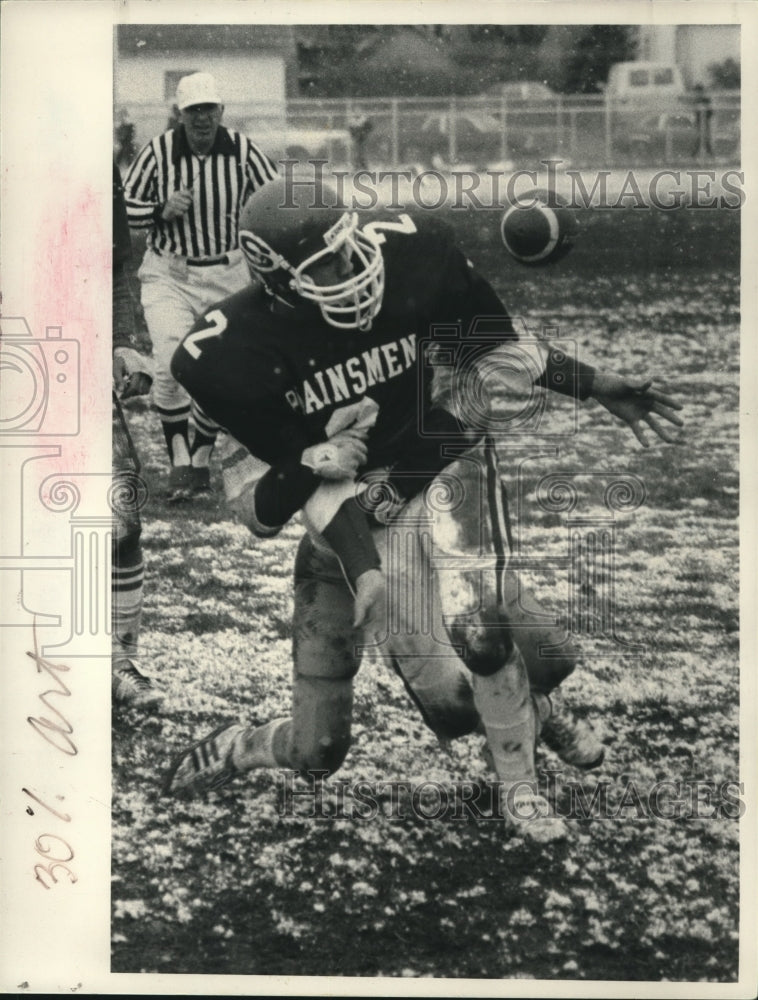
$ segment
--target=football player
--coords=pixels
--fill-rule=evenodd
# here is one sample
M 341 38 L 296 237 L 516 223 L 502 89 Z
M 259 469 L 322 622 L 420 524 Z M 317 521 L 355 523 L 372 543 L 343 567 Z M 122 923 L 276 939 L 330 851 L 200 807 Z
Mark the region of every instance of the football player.
M 113 393 L 112 456 L 115 491 L 118 501 L 113 503 L 112 562 L 112 701 L 114 709 L 121 708 L 155 709 L 165 698 L 165 694 L 138 666 L 138 641 L 142 614 L 144 568 L 142 559 L 140 497 L 137 479 L 141 466 L 120 401 L 147 393 L 153 381 L 150 361 L 139 349 L 127 266 L 131 256 L 131 242 L 121 177 L 115 162 L 113 168 L 113 275 L 112 287 L 113 307 Z
M 225 726 L 183 753 L 173 765 L 165 788 L 173 793 L 217 786 L 253 767 L 289 767 L 302 772 L 333 773 L 343 762 L 351 739 L 352 679 L 359 666 L 361 635 L 374 640 L 399 668 L 429 724 L 443 737 L 473 730 L 481 719 L 496 770 L 506 793 L 534 775 L 533 750 L 539 727 L 569 761 L 588 768 L 602 760 L 602 745 L 552 710 L 549 694 L 573 667 L 573 658 L 527 662 L 534 698 L 507 617 L 528 619 L 504 570 L 506 560 L 494 449 L 483 444 L 484 428 L 468 426 L 447 386 L 426 363 L 421 343 L 437 325 L 466 330 L 484 317 L 505 343 L 518 338 L 501 300 L 456 246 L 448 227 L 433 216 L 376 215 L 365 221 L 338 206 L 314 208 L 312 191 L 292 190 L 283 179 L 252 195 L 241 217 L 240 244 L 261 286 L 240 292 L 211 309 L 186 337 L 172 359 L 172 373 L 202 408 L 246 449 L 227 464 L 241 473 L 229 498 L 258 536 L 274 535 L 301 508 L 309 530 L 298 551 L 295 574 L 293 715 L 258 727 Z M 537 385 L 583 399 L 593 397 L 626 422 L 644 445 L 643 422 L 665 441 L 672 440 L 659 417 L 680 427 L 679 404 L 646 383 L 635 386 L 552 350 L 524 347 Z M 443 584 L 428 570 L 433 554 L 422 525 L 429 522 L 430 484 L 446 481 L 461 492 L 464 502 L 433 512 L 436 553 L 477 556 Z M 397 602 L 386 595 L 401 580 L 411 599 L 399 614 L 403 625 L 428 621 L 428 628 L 392 628 Z M 390 566 L 389 543 L 399 530 L 407 551 L 399 563 Z M 430 638 L 446 633 L 461 654 L 430 647 Z M 449 439 L 457 451 L 439 445 Z

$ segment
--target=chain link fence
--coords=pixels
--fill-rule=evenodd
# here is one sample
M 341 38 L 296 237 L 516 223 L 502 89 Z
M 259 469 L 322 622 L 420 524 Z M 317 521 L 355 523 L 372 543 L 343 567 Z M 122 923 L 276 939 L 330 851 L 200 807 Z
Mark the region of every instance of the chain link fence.
M 516 101 L 498 97 L 435 99 L 299 99 L 277 104 L 266 103 L 232 104 L 225 108 L 224 123 L 245 132 L 275 158 L 325 158 L 336 168 L 383 170 L 413 168 L 417 170 L 462 168 L 478 170 L 528 168 L 547 158 L 558 158 L 569 166 L 599 168 L 645 166 L 656 168 L 716 164 L 740 165 L 740 94 L 724 92 L 712 95 L 707 104 L 698 104 L 695 95 L 648 104 L 613 101 L 602 96 L 554 95 L 548 100 Z M 115 145 L 123 168 L 146 141 L 168 128 L 171 111 L 158 103 L 116 108 Z

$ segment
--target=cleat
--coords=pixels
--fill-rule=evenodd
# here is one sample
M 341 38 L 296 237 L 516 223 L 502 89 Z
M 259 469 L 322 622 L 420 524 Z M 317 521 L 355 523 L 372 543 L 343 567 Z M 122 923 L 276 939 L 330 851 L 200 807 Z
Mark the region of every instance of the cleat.
M 510 835 L 537 843 L 549 843 L 564 839 L 568 836 L 568 828 L 564 820 L 554 815 L 547 800 L 537 792 L 517 795 L 512 800 L 507 795 L 505 801 L 506 829 Z
M 235 724 L 221 726 L 193 745 L 186 749 L 176 757 L 163 783 L 163 794 L 183 796 L 192 795 L 221 788 L 241 773 L 234 763 L 232 757 L 236 737 L 247 729 L 244 725 Z
M 193 470 L 191 466 L 175 466 L 171 468 L 169 475 L 168 491 L 166 496 L 167 502 L 172 503 L 186 502 L 192 498 L 194 491 L 194 483 Z
M 541 722 L 541 737 L 546 746 L 558 755 L 565 763 L 583 770 L 589 770 L 602 765 L 605 755 L 605 747 L 587 722 L 577 719 L 566 706 L 561 696 L 554 692 L 551 696 L 541 695 L 533 695 L 537 717 Z
M 165 693 L 155 686 L 151 680 L 140 672 L 131 660 L 126 659 L 115 662 L 112 669 L 112 706 L 143 708 L 154 707 L 165 700 Z
M 211 493 L 210 468 L 206 466 L 204 467 L 191 467 L 192 487 L 192 493 L 196 496 L 207 495 Z

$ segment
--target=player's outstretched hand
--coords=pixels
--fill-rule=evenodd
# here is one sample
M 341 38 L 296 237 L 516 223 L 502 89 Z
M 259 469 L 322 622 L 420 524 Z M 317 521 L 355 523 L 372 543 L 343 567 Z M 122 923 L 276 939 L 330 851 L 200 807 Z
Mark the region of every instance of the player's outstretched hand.
M 113 355 L 113 380 L 116 393 L 122 398 L 127 398 L 147 394 L 150 389 L 153 380 L 151 363 L 148 359 L 132 348 L 122 347 L 115 349 Z
M 594 377 L 591 395 L 607 409 L 629 426 L 637 439 L 643 447 L 650 447 L 644 423 L 660 438 L 669 443 L 673 443 L 675 439 L 674 433 L 659 421 L 658 417 L 678 427 L 683 427 L 683 422 L 676 412 L 682 409 L 682 405 L 670 396 L 652 388 L 652 379 L 633 384 L 616 375 L 597 372 Z
M 317 475 L 326 480 L 353 480 L 357 474 L 358 469 L 367 462 L 367 447 L 361 436 L 348 431 L 343 431 L 333 436 L 329 440 L 305 449 L 301 459 L 302 464 L 312 468 Z
M 363 628 L 367 637 L 378 643 L 386 632 L 386 615 L 387 599 L 384 573 L 377 569 L 369 569 L 359 576 L 356 582 L 355 609 L 353 626 Z

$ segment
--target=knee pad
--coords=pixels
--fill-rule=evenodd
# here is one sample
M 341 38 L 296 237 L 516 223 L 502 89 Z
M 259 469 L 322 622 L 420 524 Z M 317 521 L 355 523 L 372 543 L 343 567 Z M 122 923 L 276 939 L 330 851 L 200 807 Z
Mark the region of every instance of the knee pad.
M 303 675 L 296 668 L 292 693 L 292 713 L 285 756 L 289 766 L 298 771 L 324 771 L 331 773 L 337 770 L 344 760 L 351 742 L 352 696 L 352 684 L 350 680 L 340 679 L 328 679 Z
M 462 647 L 460 656 L 467 668 L 473 673 L 484 677 L 489 676 L 498 671 L 512 654 L 514 647 L 513 635 L 509 628 L 496 619 L 492 620 L 482 617 L 474 624 L 450 626 L 450 633 L 453 643 Z
M 293 653 L 296 675 L 304 678 L 331 680 L 350 680 L 356 674 L 360 664 L 359 645 L 362 639 L 361 632 L 353 627 L 354 600 L 336 560 L 321 553 L 306 536 L 301 543 L 296 559 L 295 572 L 295 606 L 293 618 Z
M 504 616 L 512 627 L 514 639 L 523 656 L 532 689 L 547 694 L 569 676 L 577 666 L 578 650 L 564 629 L 549 621 L 550 616 L 528 588 L 522 585 L 515 574 L 506 573 L 504 579 Z
M 301 744 L 296 740 L 290 751 L 293 768 L 302 776 L 312 772 L 319 778 L 327 777 L 336 772 L 342 765 L 347 755 L 350 744 L 350 738 L 329 736 L 322 736 L 317 742 L 309 745 Z

